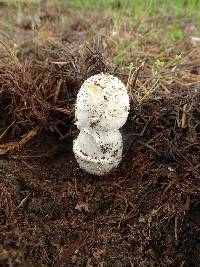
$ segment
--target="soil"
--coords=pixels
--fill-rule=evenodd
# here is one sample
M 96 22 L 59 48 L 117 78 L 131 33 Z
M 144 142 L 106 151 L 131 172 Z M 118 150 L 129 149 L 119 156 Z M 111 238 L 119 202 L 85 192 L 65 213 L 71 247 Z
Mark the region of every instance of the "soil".
M 140 266 L 198 266 L 200 261 L 199 251 L 200 247 L 199 240 L 199 215 L 200 202 L 197 197 L 183 192 L 175 188 L 169 192 L 170 196 L 165 196 L 170 187 L 174 187 L 173 183 L 174 170 L 170 169 L 168 164 L 164 164 L 160 170 L 154 170 L 153 164 L 145 153 L 135 152 L 132 160 L 128 154 L 117 170 L 106 177 L 98 177 L 87 174 L 80 170 L 74 158 L 72 151 L 72 138 L 60 142 L 53 136 L 45 134 L 22 150 L 23 152 L 6 160 L 1 160 L 1 242 L 3 246 L 1 253 L 2 266 L 130 266 L 134 264 Z
M 93 74 L 108 71 L 127 81 L 128 73 L 122 73 L 113 66 L 108 66 L 100 51 L 86 48 L 87 54 L 81 49 L 79 56 L 74 56 L 80 49 L 87 23 L 81 24 L 77 19 L 71 25 L 71 42 L 68 48 L 73 47 L 73 51 L 66 48 L 66 39 L 59 45 L 50 43 L 40 46 L 24 45 L 17 49 L 18 62 L 0 65 L 0 84 L 2 115 L 0 126 L 2 132 L 0 148 L 1 157 L 0 164 L 0 264 L 5 267 L 52 266 L 56 267 L 67 266 L 98 267 L 169 266 L 200 267 L 200 125 L 199 121 L 200 111 L 199 103 L 200 97 L 198 80 L 200 64 L 194 63 L 178 66 L 172 84 L 158 80 L 160 88 L 139 105 L 133 96 L 141 83 L 135 84 L 130 91 L 131 109 L 128 121 L 122 130 L 124 141 L 124 157 L 118 168 L 106 176 L 100 177 L 88 174 L 80 169 L 73 155 L 72 146 L 78 131 L 74 125 L 73 109 L 77 92 L 83 80 Z M 145 65 L 138 74 L 138 82 L 143 82 L 149 79 L 149 86 L 152 90 L 150 65 Z M 30 24 L 23 22 L 20 26 L 22 36 L 30 30 Z M 14 56 L 6 49 L 2 55 L 3 59 L 7 58 L 7 53 L 14 60 Z M 57 22 L 52 18 L 47 20 L 51 25 Z M 34 95 L 35 88 L 39 88 L 39 94 Z M 65 61 L 64 67 L 58 64 Z M 62 79 L 59 89 L 57 83 Z M 57 95 L 56 101 L 51 97 Z

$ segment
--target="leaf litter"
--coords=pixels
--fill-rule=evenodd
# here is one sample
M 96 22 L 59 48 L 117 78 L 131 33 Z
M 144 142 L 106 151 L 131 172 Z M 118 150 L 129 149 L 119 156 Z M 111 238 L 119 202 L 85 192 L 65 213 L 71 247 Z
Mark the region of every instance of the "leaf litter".
M 1 108 L 0 133 L 0 153 L 2 158 L 0 164 L 0 262 L 5 266 L 198 266 L 200 262 L 199 252 L 200 220 L 200 110 L 199 69 L 200 63 L 196 59 L 196 50 L 181 62 L 176 60 L 164 67 L 158 63 L 154 66 L 147 62 L 140 64 L 131 72 L 121 70 L 106 60 L 98 48 L 81 45 L 64 45 L 60 42 L 47 41 L 40 46 L 29 47 L 25 56 L 22 49 L 17 57 L 5 43 L 1 42 L 10 60 L 9 64 L 0 61 L 0 104 Z M 125 147 L 123 160 L 117 169 L 105 177 L 96 177 L 83 172 L 79 169 L 72 152 L 72 141 L 78 133 L 74 125 L 74 104 L 78 90 L 85 79 L 103 71 L 116 75 L 125 82 L 129 81 L 129 92 L 132 103 L 129 119 L 123 130 Z

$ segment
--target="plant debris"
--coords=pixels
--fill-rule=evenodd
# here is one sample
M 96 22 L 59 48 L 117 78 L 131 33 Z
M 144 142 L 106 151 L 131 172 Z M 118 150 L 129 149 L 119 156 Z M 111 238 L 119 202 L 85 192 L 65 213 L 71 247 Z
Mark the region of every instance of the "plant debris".
M 35 45 L 21 48 L 16 55 L 3 41 L 4 56 L 0 63 L 0 159 L 0 266 L 53 266 L 57 267 L 66 266 L 125 266 L 199 266 L 200 262 L 200 136 L 200 96 L 199 63 L 196 58 L 198 48 L 184 58 L 184 62 L 176 58 L 162 66 L 159 61 L 153 66 L 151 61 L 139 63 L 130 73 L 117 67 L 104 58 L 98 47 L 88 47 L 78 43 L 53 42 L 48 40 L 41 45 Z M 124 155 L 119 167 L 107 176 L 97 177 L 86 173 L 79 169 L 72 151 L 73 140 L 78 133 L 74 124 L 74 106 L 77 93 L 84 80 L 92 75 L 107 72 L 117 76 L 128 84 L 131 103 L 130 113 L 127 124 L 122 128 L 124 139 Z

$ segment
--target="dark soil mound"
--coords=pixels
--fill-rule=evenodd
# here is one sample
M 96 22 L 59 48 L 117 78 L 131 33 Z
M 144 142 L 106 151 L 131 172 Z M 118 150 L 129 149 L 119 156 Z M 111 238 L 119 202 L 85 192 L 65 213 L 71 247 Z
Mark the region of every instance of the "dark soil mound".
M 48 43 L 45 47 L 38 47 L 29 52 L 30 58 L 26 61 L 23 55 L 19 55 L 21 63 L 9 52 L 15 64 L 0 64 L 0 94 L 1 118 L 0 122 L 1 136 L 0 153 L 2 157 L 0 164 L 0 262 L 5 266 L 118 266 L 199 266 L 200 262 L 200 143 L 200 94 L 198 82 L 198 73 L 192 73 L 195 66 L 178 66 L 175 71 L 170 67 L 166 72 L 171 74 L 173 78 L 170 83 L 153 74 L 150 66 L 143 66 L 134 81 L 130 84 L 129 93 L 132 100 L 130 116 L 126 125 L 123 129 L 124 143 L 124 157 L 118 169 L 104 177 L 96 177 L 85 173 L 79 169 L 72 152 L 72 143 L 78 132 L 73 123 L 73 111 L 76 94 L 83 81 L 93 74 L 107 71 L 120 77 L 126 82 L 128 78 L 128 73 L 119 73 L 106 65 L 105 61 L 98 51 L 71 49 L 62 46 Z M 167 74 L 163 72 L 162 77 Z

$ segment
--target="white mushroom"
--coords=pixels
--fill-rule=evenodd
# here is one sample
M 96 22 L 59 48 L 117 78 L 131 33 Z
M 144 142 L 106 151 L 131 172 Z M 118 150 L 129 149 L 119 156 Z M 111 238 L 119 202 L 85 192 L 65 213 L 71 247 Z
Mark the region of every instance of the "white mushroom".
M 121 160 L 122 156 L 122 150 L 123 146 L 121 133 L 117 130 L 109 132 L 99 132 L 89 131 L 85 129 L 82 129 L 79 134 L 77 139 L 74 142 L 73 150 L 77 161 L 80 167 L 89 173 L 97 175 L 103 175 L 107 173 L 117 166 Z
M 79 135 L 74 142 L 73 149 L 76 159 L 80 167 L 89 173 L 97 175 L 103 175 L 111 171 L 112 169 L 117 167 L 121 160 L 123 147 L 122 136 L 118 129 L 123 126 L 127 119 L 129 111 L 129 97 L 125 85 L 117 78 L 111 75 L 100 73 L 102 74 L 95 75 L 86 80 L 81 87 L 77 97 L 75 112 L 76 124 L 80 131 Z
M 121 82 L 118 78 L 111 75 L 100 73 L 102 74 L 95 75 L 86 80 L 81 87 L 77 97 L 75 113 L 76 120 L 76 124 L 79 129 L 83 128 L 91 128 L 95 130 L 105 131 L 107 130 L 118 129 L 123 126 L 127 119 L 129 111 L 129 99 L 125 85 Z

